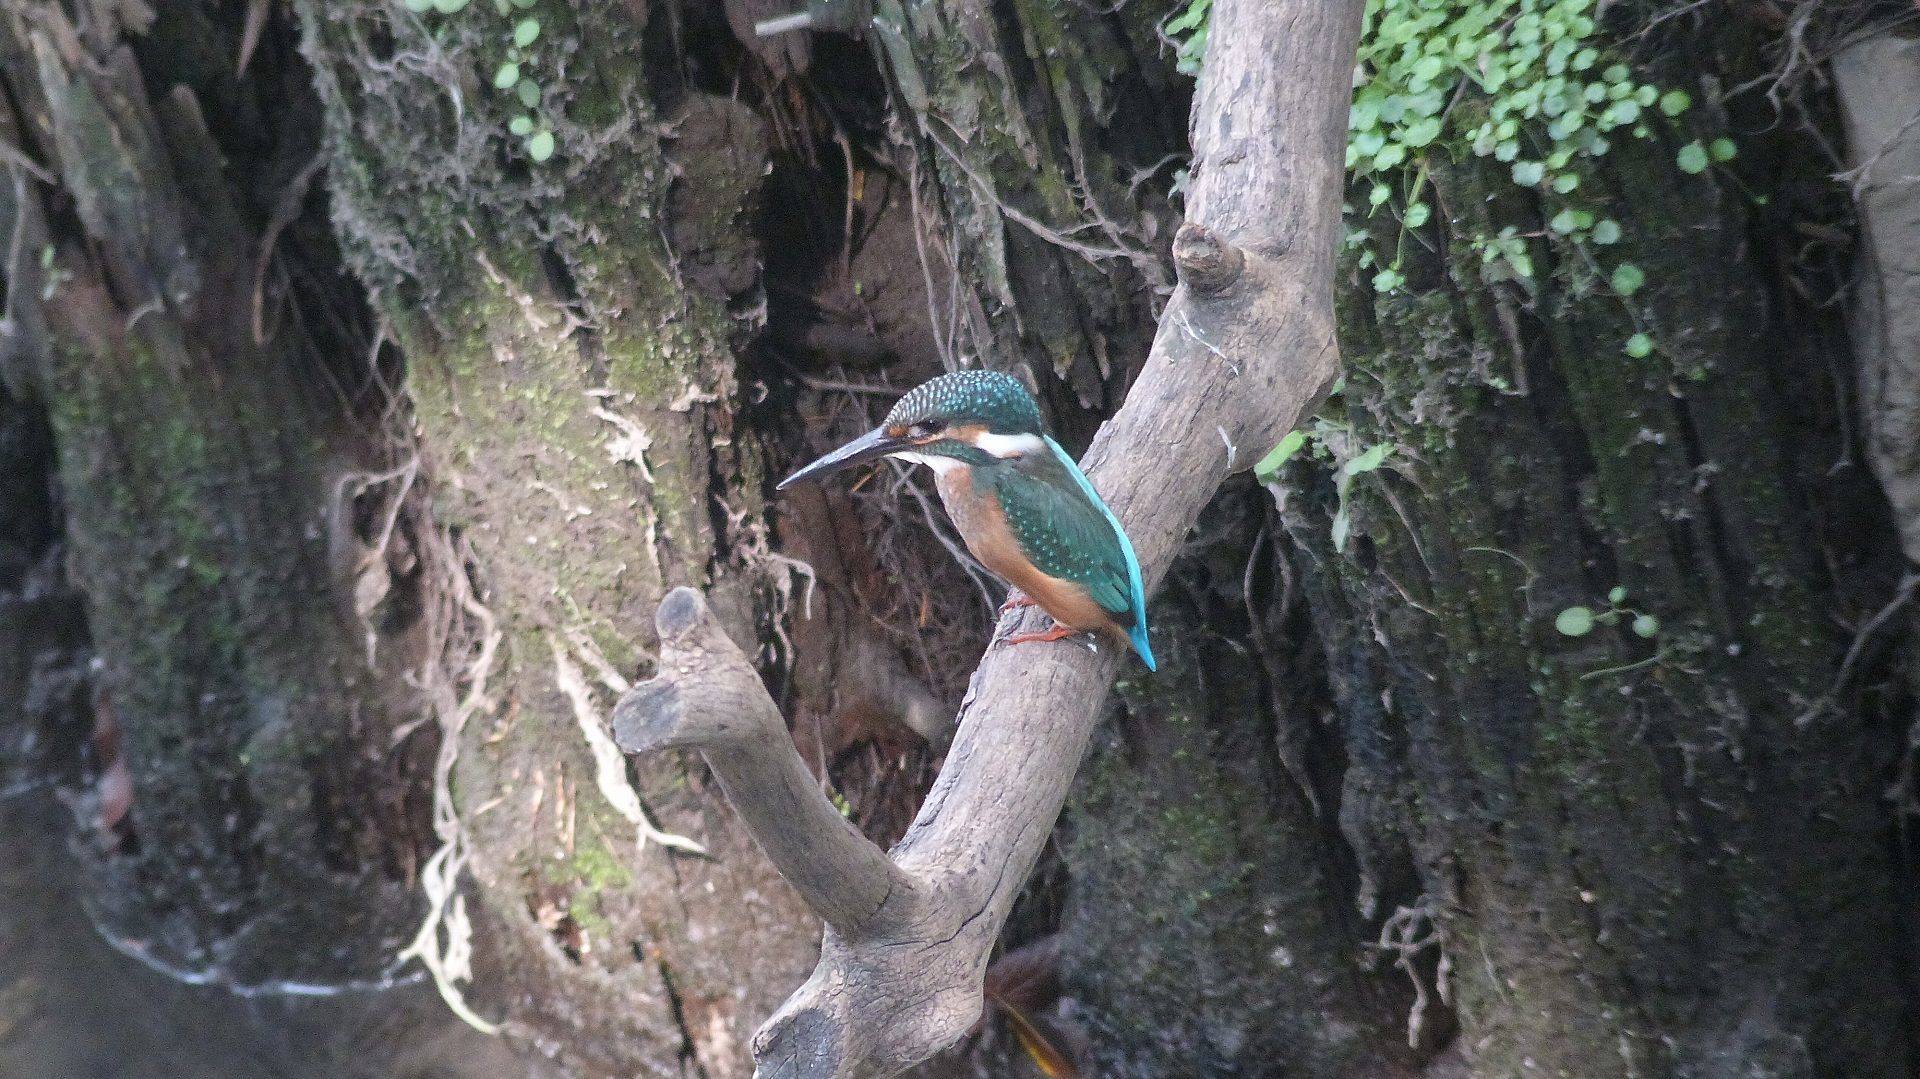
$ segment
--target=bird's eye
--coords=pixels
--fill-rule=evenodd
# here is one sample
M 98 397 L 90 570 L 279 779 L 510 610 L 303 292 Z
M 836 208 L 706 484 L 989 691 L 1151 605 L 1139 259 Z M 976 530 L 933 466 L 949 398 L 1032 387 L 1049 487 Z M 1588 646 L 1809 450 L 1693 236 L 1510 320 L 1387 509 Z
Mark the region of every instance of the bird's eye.
M 911 425 L 909 436 L 913 441 L 927 441 L 936 438 L 943 432 L 945 424 L 937 420 L 929 420 Z

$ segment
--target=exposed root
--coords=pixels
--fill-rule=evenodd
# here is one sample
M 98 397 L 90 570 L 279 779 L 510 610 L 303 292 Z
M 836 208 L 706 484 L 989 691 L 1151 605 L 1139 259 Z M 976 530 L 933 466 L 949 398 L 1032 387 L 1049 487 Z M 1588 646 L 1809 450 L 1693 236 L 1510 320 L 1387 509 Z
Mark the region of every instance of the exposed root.
M 548 641 L 554 660 L 556 683 L 571 704 L 577 722 L 594 759 L 596 784 L 601 794 L 614 809 L 637 828 L 641 847 L 649 841 L 697 855 L 707 855 L 706 849 L 694 840 L 658 829 L 647 818 L 637 792 L 628 780 L 624 757 L 607 732 L 607 723 L 581 671 L 557 636 L 549 634 Z
M 433 979 L 442 998 L 456 1015 L 482 1033 L 495 1034 L 500 1028 L 471 1010 L 457 984 L 471 980 L 471 926 L 457 882 L 469 854 L 450 783 L 464 727 L 473 714 L 490 705 L 485 689 L 503 635 L 493 615 L 475 596 L 469 579 L 449 537 L 436 532 L 430 546 L 439 563 L 435 568 L 444 599 L 433 632 L 438 648 L 430 650 L 421 684 L 428 694 L 429 706 L 441 726 L 441 741 L 433 777 L 433 825 L 440 844 L 419 874 L 430 908 L 414 940 L 396 959 L 418 959 Z M 465 616 L 463 638 L 479 642 L 459 679 L 466 684 L 465 696 L 457 696 L 455 677 L 447 672 L 450 638 Z
M 1383 923 L 1378 941 L 1372 947 L 1395 956 L 1393 965 L 1407 974 L 1415 993 L 1415 999 L 1409 1011 L 1407 1030 L 1409 1046 L 1416 1049 L 1420 1047 L 1427 1012 L 1434 995 L 1445 1006 L 1452 1005 L 1451 982 L 1451 962 L 1442 937 L 1433 920 L 1433 902 L 1423 895 L 1414 907 L 1401 906 Z M 1430 946 L 1440 949 L 1432 994 L 1414 964 L 1415 959 Z
M 371 616 L 390 591 L 392 582 L 387 558 L 388 548 L 421 466 L 417 454 L 395 468 L 382 472 L 355 471 L 343 474 L 335 482 L 326 513 L 330 559 L 337 583 L 351 583 L 353 613 L 364 636 L 368 668 L 375 666 L 379 633 Z M 361 538 L 355 524 L 354 502 L 370 488 L 397 481 L 397 486 L 385 506 L 379 532 L 370 539 Z M 404 728 L 410 733 L 414 723 Z

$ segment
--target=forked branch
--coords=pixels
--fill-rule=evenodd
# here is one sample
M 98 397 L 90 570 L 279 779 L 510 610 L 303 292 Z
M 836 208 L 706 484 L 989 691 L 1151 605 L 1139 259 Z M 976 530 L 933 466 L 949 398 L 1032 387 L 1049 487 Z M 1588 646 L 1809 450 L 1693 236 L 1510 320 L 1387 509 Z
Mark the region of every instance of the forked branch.
M 982 980 L 991 948 L 1062 807 L 1121 655 L 1065 645 L 990 646 L 972 682 L 944 768 L 905 838 L 886 856 L 842 819 L 806 773 L 775 707 L 745 657 L 722 633 L 697 593 L 680 588 L 663 600 L 658 617 L 662 649 L 660 675 L 627 695 L 616 710 L 616 739 L 631 752 L 679 745 L 700 750 L 767 855 L 828 924 L 818 969 L 757 1034 L 754 1049 L 763 1078 L 885 1076 L 922 1061 L 960 1037 L 982 1013 Z M 1217 0 L 1192 125 L 1194 153 L 1188 215 L 1172 249 L 1181 280 L 1163 315 L 1153 347 L 1124 407 L 1098 435 L 1086 460 L 1088 472 L 1135 542 L 1150 586 L 1164 574 L 1181 540 L 1228 471 L 1252 465 L 1319 400 L 1336 375 L 1332 282 L 1342 177 L 1342 151 L 1362 0 Z M 1017 612 L 1002 620 L 1001 637 L 1023 619 L 1045 616 Z

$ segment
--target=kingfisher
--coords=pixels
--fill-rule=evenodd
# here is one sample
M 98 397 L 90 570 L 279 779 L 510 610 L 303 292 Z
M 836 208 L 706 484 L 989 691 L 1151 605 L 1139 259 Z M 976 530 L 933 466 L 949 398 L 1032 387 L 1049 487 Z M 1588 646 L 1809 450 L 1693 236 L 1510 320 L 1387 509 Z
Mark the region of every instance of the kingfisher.
M 1009 637 L 1009 643 L 1059 640 L 1078 632 L 1128 642 L 1150 671 L 1157 669 L 1148 638 L 1142 570 L 1126 533 L 1072 457 L 1047 433 L 1038 405 L 1018 379 L 999 371 L 971 370 L 941 375 L 911 390 L 896 403 L 880 426 L 800 469 L 777 486 L 781 490 L 867 460 L 890 457 L 931 468 L 944 506 L 974 557 L 1017 590 L 1001 611 L 1036 604 L 1055 620 L 1053 629 Z

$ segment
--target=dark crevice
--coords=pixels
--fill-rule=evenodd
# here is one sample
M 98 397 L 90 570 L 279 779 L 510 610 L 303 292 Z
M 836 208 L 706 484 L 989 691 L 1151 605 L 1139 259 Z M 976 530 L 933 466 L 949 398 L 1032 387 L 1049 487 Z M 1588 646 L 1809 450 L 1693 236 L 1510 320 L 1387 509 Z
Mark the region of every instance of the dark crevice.
M 654 961 L 666 997 L 674 1024 L 680 1035 L 679 1058 L 684 1072 L 690 1068 L 693 1074 L 703 1079 L 707 1079 L 707 1072 L 699 1058 L 696 1041 L 689 1025 L 684 1002 L 667 962 L 662 958 Z M 633 946 L 635 957 L 644 963 L 647 958 L 647 952 L 637 941 Z

